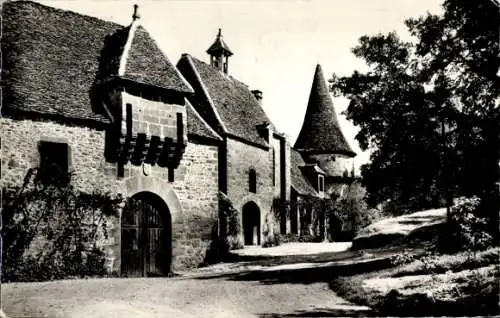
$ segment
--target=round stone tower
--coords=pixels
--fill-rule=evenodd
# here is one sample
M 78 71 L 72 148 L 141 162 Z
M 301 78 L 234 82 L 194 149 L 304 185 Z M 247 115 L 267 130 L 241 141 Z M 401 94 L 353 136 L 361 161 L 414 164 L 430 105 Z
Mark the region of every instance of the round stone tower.
M 357 154 L 350 147 L 341 130 L 329 91 L 320 65 L 317 64 L 304 121 L 300 132 L 294 147 L 302 156 L 307 163 L 316 163 L 326 174 L 326 191 L 332 193 L 329 190 L 333 184 L 342 183 L 342 179 L 347 176 L 352 177 L 353 159 Z

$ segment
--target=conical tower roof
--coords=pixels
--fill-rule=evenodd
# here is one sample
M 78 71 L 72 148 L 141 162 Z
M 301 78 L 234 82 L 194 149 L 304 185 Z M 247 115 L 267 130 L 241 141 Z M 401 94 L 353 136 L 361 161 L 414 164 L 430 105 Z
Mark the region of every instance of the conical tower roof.
M 340 128 L 331 97 L 320 65 L 318 64 L 315 71 L 314 78 L 310 94 L 304 122 L 294 147 L 297 150 L 305 154 L 341 154 L 353 157 L 357 155 L 355 154 L 347 142 Z

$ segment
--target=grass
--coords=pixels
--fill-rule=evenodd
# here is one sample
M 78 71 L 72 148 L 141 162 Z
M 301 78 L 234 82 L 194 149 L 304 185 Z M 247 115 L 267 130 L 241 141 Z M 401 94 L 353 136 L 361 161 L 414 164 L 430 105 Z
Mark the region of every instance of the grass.
M 400 266 L 391 270 L 392 274 L 391 277 L 399 277 L 413 275 L 438 274 L 443 274 L 449 272 L 455 272 L 487 266 L 493 264 L 498 263 L 500 256 L 500 248 L 496 247 L 483 251 L 478 252 L 474 257 L 467 252 L 463 252 L 451 255 L 431 256 L 424 257 L 408 264 Z
M 495 247 L 478 253 L 472 258 L 468 252 L 463 252 L 452 255 L 421 256 L 407 264 L 397 265 L 391 268 L 366 272 L 346 277 L 338 277 L 331 282 L 330 286 L 340 296 L 349 301 L 371 307 L 383 315 L 439 315 L 492 315 L 499 314 L 498 305 L 498 297 L 499 287 L 497 282 L 500 276 L 498 264 L 500 252 L 500 247 Z

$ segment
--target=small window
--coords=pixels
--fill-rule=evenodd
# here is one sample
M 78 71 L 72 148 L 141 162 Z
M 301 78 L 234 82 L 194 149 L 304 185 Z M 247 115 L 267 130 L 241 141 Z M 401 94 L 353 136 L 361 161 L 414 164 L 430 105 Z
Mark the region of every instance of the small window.
M 276 152 L 274 148 L 272 150 L 272 170 L 273 168 L 272 177 L 273 185 L 276 185 Z
M 41 141 L 39 145 L 40 158 L 39 177 L 42 182 L 48 184 L 65 184 L 69 180 L 68 176 L 70 161 L 70 147 L 65 143 Z
M 183 137 L 184 133 L 184 129 L 183 114 L 181 113 L 176 113 L 177 134 L 177 143 L 182 144 L 183 144 L 184 140 Z
M 256 172 L 254 169 L 250 169 L 249 174 L 249 192 L 256 193 L 256 182 L 257 184 L 256 176 Z
M 320 192 L 324 192 L 324 176 L 322 175 L 318 175 L 318 191 Z

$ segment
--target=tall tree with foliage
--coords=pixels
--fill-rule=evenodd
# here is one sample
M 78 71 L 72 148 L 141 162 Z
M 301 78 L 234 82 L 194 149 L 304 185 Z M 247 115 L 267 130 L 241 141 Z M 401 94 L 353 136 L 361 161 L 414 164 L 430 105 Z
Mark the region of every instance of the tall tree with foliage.
M 460 195 L 482 197 L 490 214 L 498 218 L 498 190 L 495 184 L 498 180 L 499 166 L 499 107 L 500 79 L 497 73 L 500 65 L 499 52 L 499 34 L 500 20 L 498 4 L 492 0 L 444 0 L 442 15 L 431 15 L 410 19 L 405 22 L 415 42 L 404 42 L 394 33 L 362 36 L 352 52 L 367 63 L 370 70 L 364 73 L 356 71 L 350 76 L 338 77 L 334 74 L 331 81 L 333 93 L 343 95 L 351 100 L 345 115 L 361 129 L 356 137 L 363 150 L 372 149 L 371 162 L 362 167 L 363 180 L 370 204 L 389 203 L 401 211 L 410 211 L 443 205 L 453 197 Z

